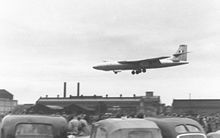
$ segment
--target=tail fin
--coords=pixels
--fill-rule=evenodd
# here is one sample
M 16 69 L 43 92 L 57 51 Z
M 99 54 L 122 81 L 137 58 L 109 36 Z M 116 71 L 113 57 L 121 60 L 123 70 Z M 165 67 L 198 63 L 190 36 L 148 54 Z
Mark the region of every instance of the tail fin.
M 187 45 L 180 45 L 176 53 L 174 54 L 173 55 L 172 61 L 176 62 L 183 61 L 187 61 L 187 52 L 188 54 L 187 49 Z

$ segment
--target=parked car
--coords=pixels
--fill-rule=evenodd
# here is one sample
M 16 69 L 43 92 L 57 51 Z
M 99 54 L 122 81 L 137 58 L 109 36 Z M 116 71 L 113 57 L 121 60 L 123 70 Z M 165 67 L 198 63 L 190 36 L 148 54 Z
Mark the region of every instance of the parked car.
M 102 120 L 93 124 L 91 133 L 90 138 L 162 138 L 160 130 L 158 126 L 153 122 L 148 120 L 142 119 L 130 119 L 122 118 L 124 119 L 114 118 L 110 118 L 112 119 L 108 119 Z
M 60 116 L 54 116 L 34 115 L 9 115 L 5 117 L 4 117 L 1 124 L 1 131 L 0 129 L 1 134 L 1 138 L 65 138 L 67 137 L 66 132 L 67 124 L 66 119 Z
M 207 134 L 207 138 L 220 138 L 220 130 L 213 132 Z
M 163 138 L 206 138 L 206 135 L 204 130 L 200 124 L 196 121 L 192 119 L 186 118 L 144 118 L 147 120 L 155 122 L 161 130 Z

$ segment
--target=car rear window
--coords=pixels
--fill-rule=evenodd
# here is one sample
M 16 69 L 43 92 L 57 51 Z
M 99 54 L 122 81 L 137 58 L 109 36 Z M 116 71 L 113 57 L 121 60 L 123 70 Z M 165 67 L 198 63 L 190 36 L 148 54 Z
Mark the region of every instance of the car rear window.
M 128 138 L 153 138 L 153 136 L 151 132 L 141 131 L 132 131 L 134 132 L 130 132 L 128 135 Z
M 187 128 L 189 132 L 200 132 L 200 129 L 197 127 L 193 125 L 188 125 L 190 124 L 186 125 Z
M 175 127 L 175 131 L 178 133 L 186 133 L 187 131 L 184 125 L 179 125 Z
M 152 128 L 154 129 L 150 128 L 130 128 L 132 129 L 128 128 L 130 129 L 120 129 L 114 132 L 109 135 L 109 138 L 162 138 L 160 130 L 158 129 Z
M 52 131 L 53 133 L 52 129 L 53 130 L 51 125 L 43 124 L 20 124 L 16 126 L 15 137 L 16 138 L 29 138 L 30 136 L 36 138 L 53 138 L 53 134 Z
M 190 134 L 184 135 L 180 135 L 176 138 L 206 138 L 206 136 L 201 134 L 197 134 L 192 133 Z

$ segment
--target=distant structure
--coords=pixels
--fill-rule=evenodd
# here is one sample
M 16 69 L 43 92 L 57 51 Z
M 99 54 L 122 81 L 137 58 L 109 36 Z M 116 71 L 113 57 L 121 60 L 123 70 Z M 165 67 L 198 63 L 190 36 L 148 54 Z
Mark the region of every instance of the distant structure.
M 172 111 L 173 113 L 182 114 L 202 114 L 206 115 L 216 113 L 220 113 L 220 99 L 174 99 L 172 105 Z
M 4 114 L 9 112 L 13 110 L 17 105 L 17 100 L 13 100 L 13 95 L 11 93 L 4 89 L 0 89 L 0 114 Z
M 145 95 L 143 96 L 136 96 L 135 94 L 131 97 L 123 97 L 121 93 L 119 97 L 109 97 L 108 95 L 102 96 L 92 95 L 94 96 L 86 96 L 80 95 L 79 87 L 79 83 L 77 83 L 77 96 L 62 97 L 56 96 L 58 97 L 47 97 L 49 96 L 39 98 L 36 103 L 37 104 L 59 106 L 66 108 L 73 111 L 77 106 L 77 109 L 82 109 L 82 112 L 87 112 L 95 114 L 113 113 L 116 114 L 124 114 L 128 115 L 140 113 L 144 113 L 147 115 L 156 115 L 162 112 L 163 112 L 163 110 L 164 104 L 161 104 L 160 100 L 160 96 L 154 96 L 154 95 L 153 91 L 147 91 Z

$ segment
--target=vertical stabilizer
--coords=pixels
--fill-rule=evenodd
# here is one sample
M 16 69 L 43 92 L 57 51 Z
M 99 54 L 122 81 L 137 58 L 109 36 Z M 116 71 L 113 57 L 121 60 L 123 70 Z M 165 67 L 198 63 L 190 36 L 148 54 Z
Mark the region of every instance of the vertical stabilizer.
M 173 53 L 173 58 L 171 59 L 175 62 L 183 61 L 187 61 L 187 45 L 180 45 L 176 53 L 174 55 Z

